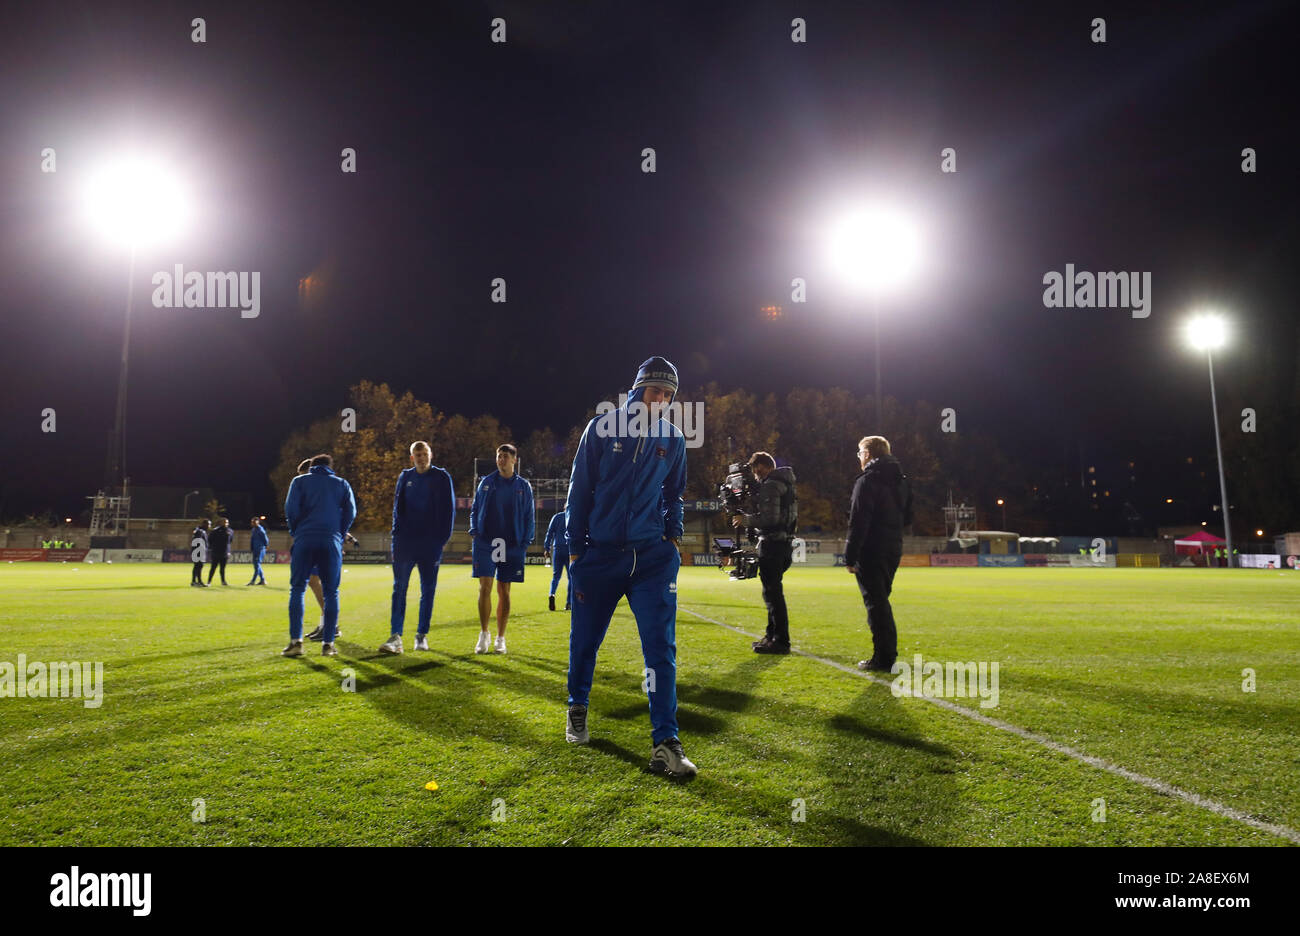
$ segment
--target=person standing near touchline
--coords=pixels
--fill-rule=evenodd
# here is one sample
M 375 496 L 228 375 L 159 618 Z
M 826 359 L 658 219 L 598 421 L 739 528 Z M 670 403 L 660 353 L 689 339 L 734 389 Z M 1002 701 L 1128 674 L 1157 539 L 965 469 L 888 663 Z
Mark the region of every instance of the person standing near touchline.
M 760 451 L 753 454 L 748 463 L 755 477 L 760 483 L 756 513 L 736 516 L 732 523 L 739 531 L 754 530 L 758 536 L 758 568 L 768 620 L 765 636 L 751 645 L 759 654 L 788 654 L 790 650 L 789 619 L 783 588 L 783 575 L 791 566 L 793 550 L 792 538 L 797 530 L 797 499 L 793 469 L 788 466 L 777 467 L 770 453 Z
M 897 632 L 890 599 L 893 581 L 901 560 L 904 528 L 912 523 L 912 496 L 910 484 L 897 459 L 892 456 L 889 441 L 880 436 L 867 436 L 860 440 L 857 453 L 862 471 L 854 483 L 849 514 L 849 531 L 845 549 L 845 564 L 855 576 L 866 608 L 873 641 L 873 657 L 857 663 L 859 669 L 875 672 L 891 672 L 897 656 Z

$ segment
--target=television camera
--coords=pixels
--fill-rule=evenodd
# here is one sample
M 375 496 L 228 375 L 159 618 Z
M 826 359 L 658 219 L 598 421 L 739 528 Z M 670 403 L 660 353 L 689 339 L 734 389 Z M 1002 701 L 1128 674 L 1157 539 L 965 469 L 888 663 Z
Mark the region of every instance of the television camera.
M 736 515 L 756 513 L 758 493 L 761 485 L 748 464 L 734 463 L 729 465 L 726 477 L 719 487 L 719 497 L 729 526 Z M 756 577 L 758 573 L 757 530 L 745 529 L 735 538 L 712 538 L 716 553 L 721 557 L 719 567 L 734 580 L 743 580 Z

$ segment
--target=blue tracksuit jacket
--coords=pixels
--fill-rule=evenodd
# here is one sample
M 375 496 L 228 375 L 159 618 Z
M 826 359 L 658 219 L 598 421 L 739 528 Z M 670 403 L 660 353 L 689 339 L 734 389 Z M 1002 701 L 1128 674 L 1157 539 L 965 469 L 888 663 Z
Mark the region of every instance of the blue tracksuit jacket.
M 455 497 L 452 479 L 448 471 L 432 465 L 422 476 L 413 466 L 400 472 L 396 485 L 391 528 L 394 552 L 429 553 L 439 557 L 452 533 L 455 514 Z
M 350 528 L 356 516 L 356 506 L 352 488 L 348 482 L 334 474 L 331 468 L 320 465 L 312 467 L 308 473 L 296 477 L 291 483 L 285 505 L 285 511 L 290 533 L 295 539 L 314 540 L 333 538 L 341 545 L 343 536 Z
M 573 597 L 570 631 L 569 705 L 588 705 L 597 655 L 617 604 L 625 598 L 636 619 L 647 674 L 655 678 L 647 683 L 653 744 L 677 735 L 675 618 L 677 604 L 676 579 L 681 560 L 675 546 L 664 539 L 679 539 L 683 530 L 683 492 L 686 480 L 685 441 L 679 431 L 664 419 L 644 435 L 618 434 L 618 419 L 623 409 L 592 420 L 584 432 L 574 462 L 566 511 L 569 554 L 579 556 L 569 564 Z M 629 404 L 641 401 L 641 389 L 629 393 Z
M 592 419 L 583 433 L 573 465 L 566 511 L 568 552 L 582 554 L 588 544 L 621 548 L 645 546 L 666 538 L 679 540 L 683 531 L 683 493 L 686 482 L 686 443 L 679 430 L 665 419 L 658 420 L 657 435 L 617 435 L 618 411 Z M 640 402 L 642 390 L 633 390 L 627 403 Z
M 567 539 L 565 533 L 565 513 L 562 511 L 555 514 L 550 521 L 543 545 L 544 549 L 552 551 L 553 553 L 567 555 L 568 551 Z
M 514 516 L 513 541 L 506 544 L 508 549 L 517 549 L 531 545 L 535 537 L 535 503 L 531 484 L 524 478 L 516 473 Z M 499 471 L 494 471 L 481 480 L 471 508 L 470 533 L 471 539 L 486 543 L 485 534 L 490 525 L 488 517 L 494 492 L 504 484 L 510 483 L 502 481 Z

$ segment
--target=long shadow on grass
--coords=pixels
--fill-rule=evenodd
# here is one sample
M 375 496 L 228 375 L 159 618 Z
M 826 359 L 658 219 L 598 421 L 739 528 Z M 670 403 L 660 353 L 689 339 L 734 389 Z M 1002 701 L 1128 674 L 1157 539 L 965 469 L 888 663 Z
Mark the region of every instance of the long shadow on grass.
M 678 682 L 676 687 L 678 704 L 677 719 L 682 733 L 706 736 L 720 734 L 728 728 L 728 723 L 724 718 L 711 715 L 702 710 L 716 710 L 734 715 L 752 707 L 757 700 L 752 690 L 757 681 L 757 674 L 776 665 L 778 661 L 773 657 L 759 657 L 741 664 L 728 674 L 726 687 L 690 682 Z M 638 704 L 625 706 L 603 712 L 604 717 L 619 720 L 630 720 L 640 717 L 648 717 L 649 709 L 648 698 Z
M 894 698 L 886 687 L 873 685 L 860 694 L 848 708 L 832 717 L 823 736 L 822 768 L 829 782 L 829 807 L 838 823 L 846 813 L 856 822 L 848 836 L 854 844 L 946 844 L 960 801 L 956 783 L 953 753 L 945 746 L 926 740 L 900 699 Z M 904 841 L 875 841 L 867 834 L 860 835 L 853 828 L 873 830 Z M 808 803 L 809 823 L 818 811 L 812 802 Z
M 789 835 L 794 828 L 790 801 L 785 795 L 756 791 L 751 788 L 740 790 L 706 771 L 699 776 L 685 780 L 668 779 L 667 782 L 684 786 L 712 807 L 722 806 L 735 815 L 744 816 L 767 827 L 778 834 Z M 833 817 L 830 828 L 822 829 L 824 844 L 897 846 L 929 844 L 923 840 L 904 834 L 864 823 L 851 816 L 841 814 Z M 644 771 L 647 767 L 648 758 L 607 739 L 593 739 L 590 748 L 617 758 Z
M 404 655 L 355 656 L 339 657 L 346 665 L 357 670 L 357 690 L 359 697 L 378 708 L 387 717 L 428 735 L 430 712 L 454 713 L 457 724 L 490 724 L 513 740 L 537 751 L 551 746 L 542 737 L 528 730 L 520 720 L 504 717 L 500 709 L 481 700 L 481 695 L 499 690 L 519 692 L 547 700 L 558 712 L 562 712 L 562 683 L 524 674 L 493 657 L 475 658 L 432 650 L 413 660 Z M 312 664 L 336 679 L 336 665 Z M 417 679 L 420 673 L 437 670 L 434 679 Z M 457 735 L 443 730 L 440 735 L 455 740 Z M 396 689 L 383 693 L 371 693 L 376 688 Z
M 766 716 L 799 726 L 816 746 L 801 745 L 774 753 L 770 738 L 760 732 L 735 730 L 724 741 L 756 762 L 771 762 L 773 780 L 756 787 L 708 771 L 685 786 L 689 796 L 700 799 L 701 809 L 721 810 L 764 828 L 778 839 L 838 844 L 911 845 L 943 842 L 957 800 L 950 757 L 944 748 L 923 741 L 902 708 L 883 687 L 872 686 L 849 709 L 828 719 L 826 709 L 783 697 L 759 699 L 772 711 Z M 566 749 L 562 739 L 563 680 L 555 661 L 514 656 L 512 661 L 435 652 L 438 661 L 401 657 L 339 658 L 357 670 L 359 697 L 391 719 L 423 735 L 453 742 L 484 736 L 524 751 L 530 764 L 551 763 Z M 682 683 L 679 714 L 684 736 L 724 733 L 730 716 L 740 717 L 755 703 L 763 674 L 787 658 L 749 657 L 717 681 Z M 794 778 L 782 790 L 780 776 L 787 763 L 807 765 L 811 760 L 828 779 L 808 800 L 808 825 L 792 823 L 791 800 L 801 795 Z M 535 730 L 536 722 L 509 716 L 494 702 L 508 694 L 532 695 L 556 709 L 554 731 Z M 605 685 L 599 690 L 607 701 L 627 700 L 623 706 L 596 712 L 605 718 L 644 718 L 648 735 L 647 707 L 642 694 L 620 685 Z M 637 753 L 598 733 L 591 749 L 645 771 L 650 747 Z M 528 763 L 488 766 L 493 791 L 505 795 L 532 770 Z M 337 678 L 337 662 L 305 661 L 333 683 Z M 437 669 L 433 680 L 410 678 Z M 454 721 L 438 717 L 438 713 L 454 713 Z
M 780 776 L 787 767 L 804 765 L 813 756 L 795 747 L 774 752 L 769 732 L 747 730 L 727 719 L 703 713 L 701 707 L 735 716 L 764 704 L 764 717 L 781 726 L 797 725 L 815 728 L 826 712 L 801 702 L 765 696 L 760 685 L 763 675 L 789 659 L 761 655 L 739 663 L 720 680 L 723 686 L 695 682 L 679 684 L 678 720 L 684 738 L 727 732 L 722 744 L 747 752 L 751 760 L 772 762 L 770 783 L 737 785 L 703 765 L 700 776 L 679 782 L 701 801 L 702 808 L 719 809 L 747 820 L 793 842 L 851 845 L 919 845 L 943 841 L 944 818 L 956 802 L 955 784 L 947 780 L 948 790 L 939 790 L 944 775 L 952 773 L 947 749 L 921 740 L 900 709 L 884 721 L 879 717 L 879 699 L 867 693 L 857 701 L 851 714 L 835 715 L 825 736 L 829 744 L 820 758 L 832 795 L 830 802 L 815 799 L 806 803 L 810 826 L 793 822 L 792 803 L 801 796 L 794 779 L 782 790 Z M 885 770 L 893 807 L 863 816 L 860 800 L 881 799 L 880 795 L 863 788 L 862 775 L 870 772 L 873 759 Z M 646 771 L 649 758 L 604 737 L 595 737 L 589 747 Z M 647 716 L 644 703 L 604 713 L 606 717 L 621 719 Z M 904 823 L 923 828 L 927 837 L 922 839 L 896 826 Z M 919 786 L 926 795 L 906 792 Z

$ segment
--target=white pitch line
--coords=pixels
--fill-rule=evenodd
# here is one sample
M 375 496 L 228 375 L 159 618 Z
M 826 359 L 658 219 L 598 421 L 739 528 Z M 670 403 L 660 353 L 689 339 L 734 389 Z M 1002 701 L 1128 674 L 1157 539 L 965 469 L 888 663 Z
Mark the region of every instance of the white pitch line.
M 941 698 L 919 697 L 928 702 L 972 720 L 1010 733 L 1091 766 L 1147 787 L 1161 794 L 1178 798 L 1221 816 L 1235 820 L 1300 845 L 1300 833 L 1286 826 L 1266 822 L 1241 811 L 1151 777 L 1140 774 L 1095 756 L 1090 755 L 1023 728 L 985 715 Z M 791 647 L 791 653 L 804 657 L 883 686 L 890 686 L 893 681 L 876 678 L 862 670 Z M 678 606 L 680 610 L 713 624 L 751 638 L 758 637 L 732 625 L 708 617 L 690 609 Z

